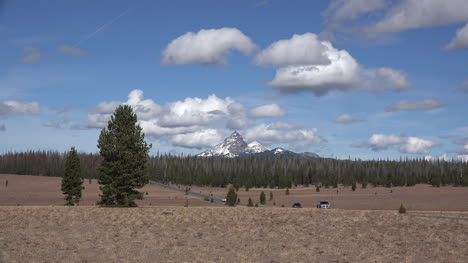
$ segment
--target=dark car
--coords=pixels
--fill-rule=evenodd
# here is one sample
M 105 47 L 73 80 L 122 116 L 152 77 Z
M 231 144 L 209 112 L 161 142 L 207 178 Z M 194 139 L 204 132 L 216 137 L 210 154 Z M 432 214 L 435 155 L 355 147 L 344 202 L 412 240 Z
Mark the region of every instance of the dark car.
M 294 208 L 302 208 L 302 207 L 301 203 L 297 203 L 299 202 L 295 203 L 291 206 Z

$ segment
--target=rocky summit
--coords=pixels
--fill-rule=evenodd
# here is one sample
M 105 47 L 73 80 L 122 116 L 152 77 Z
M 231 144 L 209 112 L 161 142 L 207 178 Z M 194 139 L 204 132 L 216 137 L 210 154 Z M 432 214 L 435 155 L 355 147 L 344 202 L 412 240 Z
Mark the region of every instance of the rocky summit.
M 299 158 L 303 158 L 310 159 L 321 158 L 317 154 L 308 152 L 306 153 L 296 153 L 279 147 L 271 150 L 263 145 L 256 141 L 252 142 L 248 144 L 244 141 L 243 137 L 235 130 L 231 135 L 222 142 L 214 146 L 213 148 L 198 154 L 197 156 L 202 157 L 227 157 L 231 158 L 240 156 L 245 157 L 254 155 L 259 157 L 274 158 L 284 157 Z

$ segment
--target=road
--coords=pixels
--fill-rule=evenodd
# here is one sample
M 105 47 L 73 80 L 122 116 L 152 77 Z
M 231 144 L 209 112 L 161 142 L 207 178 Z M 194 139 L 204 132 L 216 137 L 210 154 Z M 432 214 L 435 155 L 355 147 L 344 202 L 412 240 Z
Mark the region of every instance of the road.
M 187 191 L 184 189 L 182 189 L 164 184 L 153 181 L 150 180 L 149 183 L 151 185 L 168 189 L 184 193 L 203 199 L 207 198 L 210 199 L 208 200 L 213 199 L 214 202 L 222 203 L 226 203 L 224 202 L 223 202 L 223 198 L 221 198 L 200 193 L 193 192 L 191 191 Z M 247 206 L 247 204 L 243 203 L 237 203 L 237 205 L 242 206 Z

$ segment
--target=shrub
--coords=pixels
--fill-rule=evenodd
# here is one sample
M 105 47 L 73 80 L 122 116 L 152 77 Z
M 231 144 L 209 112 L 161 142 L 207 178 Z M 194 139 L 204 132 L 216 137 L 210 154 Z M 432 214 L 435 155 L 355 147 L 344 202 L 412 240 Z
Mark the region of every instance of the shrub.
M 256 202 L 255 207 L 258 207 L 258 203 L 257 204 Z
M 288 195 L 289 195 L 290 191 L 289 193 L 289 188 L 287 188 L 285 194 Z
M 401 214 L 402 214 L 406 213 L 406 209 L 403 204 L 401 204 L 398 212 Z
M 9 183 L 7 179 L 5 182 L 5 187 L 8 187 L 8 183 Z
M 357 187 L 355 182 L 352 182 L 352 191 L 355 191 Z
M 253 207 L 253 202 L 251 198 L 250 199 L 249 197 L 247 206 L 249 207 Z
M 184 207 L 188 207 L 189 205 L 189 201 L 187 198 L 184 205 Z
M 320 192 L 320 188 L 319 185 L 314 186 L 316 187 L 316 192 Z
M 273 198 L 273 194 L 270 190 L 270 194 L 269 198 L 270 202 Z

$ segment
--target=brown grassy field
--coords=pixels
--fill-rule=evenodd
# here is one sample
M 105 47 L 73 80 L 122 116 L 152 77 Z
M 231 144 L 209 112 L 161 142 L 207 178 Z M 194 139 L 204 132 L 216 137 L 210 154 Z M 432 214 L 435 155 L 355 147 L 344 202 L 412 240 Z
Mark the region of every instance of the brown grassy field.
M 0 262 L 229 262 L 468 262 L 468 222 L 442 219 L 418 218 L 400 215 L 394 211 L 295 209 L 289 208 L 165 207 L 118 208 L 80 207 L 0 207 Z M 467 213 L 457 213 L 468 217 Z
M 250 189 L 247 193 L 243 187 L 237 192 L 242 202 L 247 202 L 248 198 L 252 198 L 258 204 L 260 192 L 265 191 L 267 199 L 267 205 L 279 207 L 283 205 L 288 207 L 295 202 L 301 202 L 304 207 L 313 208 L 317 200 L 327 200 L 331 202 L 333 208 L 348 209 L 381 210 L 396 210 L 402 202 L 409 211 L 468 211 L 468 187 L 453 187 L 449 186 L 437 188 L 427 185 L 417 185 L 413 187 L 397 187 L 389 188 L 368 186 L 365 190 L 360 187 L 353 192 L 350 187 L 322 188 L 318 194 L 313 187 L 297 187 L 290 190 L 290 195 L 285 195 L 285 189 Z M 37 176 L 11 175 L 0 175 L 0 206 L 10 205 L 63 205 L 64 201 L 60 188 L 61 178 Z M 139 206 L 184 206 L 185 200 L 189 199 L 189 206 L 220 206 L 220 204 L 212 203 L 174 191 L 148 185 L 140 190 L 148 193 L 143 201 L 138 201 Z M 85 179 L 83 197 L 80 205 L 94 205 L 99 198 L 99 190 L 97 182 L 93 180 L 91 184 Z M 196 187 L 192 185 L 191 190 L 220 197 L 226 197 L 227 188 Z M 273 200 L 269 201 L 270 192 L 273 192 Z M 9 185 L 5 188 L 5 180 L 9 180 Z

